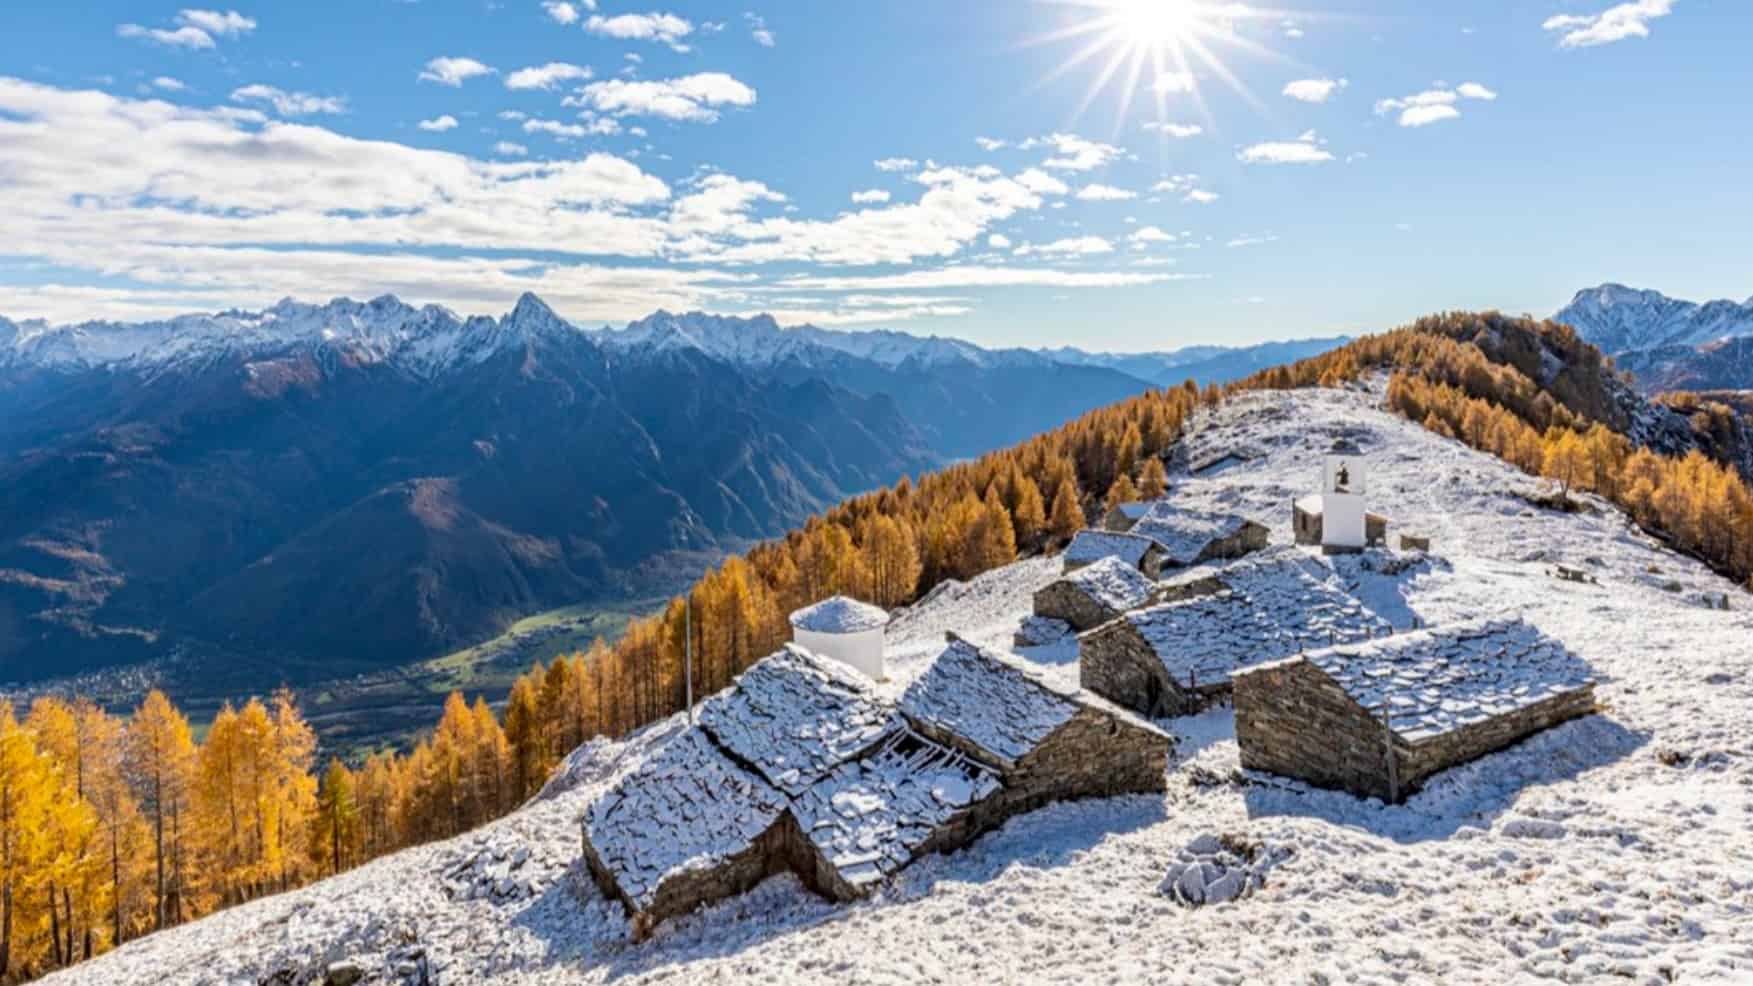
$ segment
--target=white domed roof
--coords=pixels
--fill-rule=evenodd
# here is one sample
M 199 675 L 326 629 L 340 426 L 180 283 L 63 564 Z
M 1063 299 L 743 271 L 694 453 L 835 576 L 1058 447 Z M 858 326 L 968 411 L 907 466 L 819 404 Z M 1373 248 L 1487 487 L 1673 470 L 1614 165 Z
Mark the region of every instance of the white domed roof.
M 791 624 L 797 629 L 830 634 L 847 634 L 863 632 L 884 627 L 890 621 L 886 610 L 843 596 L 835 596 L 795 612 L 790 617 Z

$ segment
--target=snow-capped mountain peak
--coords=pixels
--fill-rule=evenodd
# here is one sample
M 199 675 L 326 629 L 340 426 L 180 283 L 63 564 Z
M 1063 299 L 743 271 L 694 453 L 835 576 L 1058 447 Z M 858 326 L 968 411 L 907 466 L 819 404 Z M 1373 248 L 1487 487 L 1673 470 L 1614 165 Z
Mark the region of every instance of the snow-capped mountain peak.
M 1753 298 L 1745 305 L 1727 299 L 1700 304 L 1666 296 L 1659 291 L 1634 289 L 1618 283 L 1608 283 L 1578 292 L 1571 302 L 1554 316 L 1556 321 L 1572 325 L 1584 340 L 1611 354 L 1651 349 L 1667 346 L 1697 346 L 1724 338 L 1753 334 Z

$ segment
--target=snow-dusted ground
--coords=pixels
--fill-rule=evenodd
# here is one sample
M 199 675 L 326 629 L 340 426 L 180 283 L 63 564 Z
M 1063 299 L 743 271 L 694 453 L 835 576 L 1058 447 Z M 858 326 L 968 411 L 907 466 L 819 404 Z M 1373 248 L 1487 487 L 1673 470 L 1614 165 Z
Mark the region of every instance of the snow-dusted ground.
M 921 860 L 870 901 L 842 908 L 816 899 L 788 876 L 662 928 L 650 943 L 630 945 L 621 912 L 594 893 L 578 867 L 578 816 L 587 800 L 675 731 L 663 723 L 623 743 L 596 742 L 578 751 L 542 799 L 473 835 L 391 856 L 343 876 L 141 940 L 48 981 L 56 983 L 257 983 L 284 969 L 292 980 L 355 954 L 369 973 L 426 966 L 437 983 L 1187 982 L 1256 983 L 1753 982 L 1753 600 L 1694 563 L 1661 550 L 1616 513 L 1541 514 L 1509 494 L 1534 482 L 1506 466 L 1376 410 L 1368 393 L 1303 392 L 1252 396 L 1227 405 L 1192 441 L 1205 450 L 1246 443 L 1266 457 L 1176 484 L 1179 500 L 1268 522 L 1278 544 L 1290 541 L 1290 501 L 1317 481 L 1322 453 L 1338 435 L 1353 437 L 1371 457 L 1371 502 L 1401 530 L 1431 536 L 1439 562 L 1393 575 L 1370 571 L 1355 557 L 1333 562 L 1372 608 L 1399 625 L 1518 613 L 1567 644 L 1600 675 L 1603 711 L 1441 776 L 1399 808 L 1238 772 L 1232 717 L 1224 709 L 1163 724 L 1183 738 L 1166 796 L 1059 805 L 1020 818 L 955 855 Z M 887 691 L 897 694 L 930 662 L 950 629 L 982 645 L 1006 647 L 1035 590 L 1057 577 L 1057 559 L 1029 560 L 936 593 L 892 623 Z M 1192 908 L 1160 888 L 1213 844 L 1262 845 L 1263 884 L 1231 902 Z M 1074 646 L 1025 651 L 1052 677 L 1076 681 Z M 1559 581 L 1546 572 L 1557 561 L 1589 570 L 1599 585 Z M 1732 610 L 1706 609 L 1705 595 L 1727 591 Z

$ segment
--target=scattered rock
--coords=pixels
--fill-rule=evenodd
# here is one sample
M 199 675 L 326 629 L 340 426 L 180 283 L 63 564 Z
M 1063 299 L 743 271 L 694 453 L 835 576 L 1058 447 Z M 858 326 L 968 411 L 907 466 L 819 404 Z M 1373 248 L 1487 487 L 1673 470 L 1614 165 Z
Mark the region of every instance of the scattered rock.
M 342 960 L 331 964 L 327 967 L 323 981 L 323 986 L 353 986 L 361 981 L 365 975 L 365 971 L 362 966 L 353 960 Z
M 1543 819 L 1528 817 L 1513 817 L 1503 822 L 1498 829 L 1499 836 L 1510 838 L 1551 840 L 1564 839 L 1568 830 L 1560 823 Z
M 1267 872 L 1293 855 L 1293 851 L 1287 847 L 1272 847 L 1237 836 L 1204 834 L 1191 841 L 1169 868 L 1158 891 L 1188 908 L 1232 902 L 1249 895 L 1264 885 Z

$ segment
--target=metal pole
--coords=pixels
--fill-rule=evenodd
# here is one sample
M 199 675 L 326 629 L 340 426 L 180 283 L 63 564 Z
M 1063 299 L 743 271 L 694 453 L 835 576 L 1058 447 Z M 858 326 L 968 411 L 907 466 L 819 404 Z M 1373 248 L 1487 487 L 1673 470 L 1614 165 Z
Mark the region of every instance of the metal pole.
M 691 595 L 685 598 L 685 678 L 686 701 L 690 725 L 694 724 L 694 705 L 692 695 L 691 673 L 692 669 L 692 641 L 691 618 L 692 601 Z

